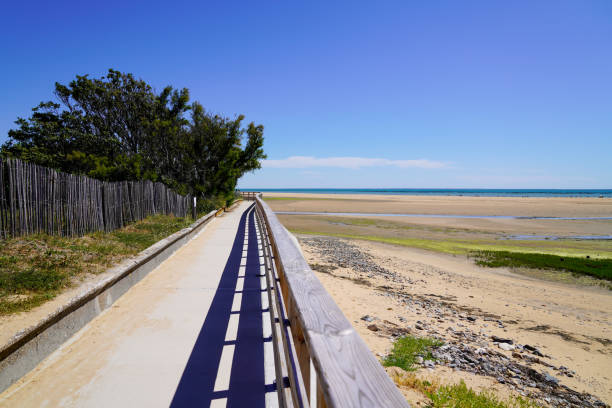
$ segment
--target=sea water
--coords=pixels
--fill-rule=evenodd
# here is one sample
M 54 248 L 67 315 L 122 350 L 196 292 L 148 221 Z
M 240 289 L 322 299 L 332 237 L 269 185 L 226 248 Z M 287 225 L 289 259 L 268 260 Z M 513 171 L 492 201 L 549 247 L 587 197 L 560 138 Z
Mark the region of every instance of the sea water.
M 404 195 L 439 196 L 474 196 L 478 197 L 482 196 L 491 197 L 581 197 L 612 198 L 612 189 L 451 189 L 429 188 L 422 189 L 410 188 L 349 189 L 315 188 L 283 188 L 267 189 L 241 189 L 241 191 L 257 191 L 264 192 L 323 194 L 363 194 Z

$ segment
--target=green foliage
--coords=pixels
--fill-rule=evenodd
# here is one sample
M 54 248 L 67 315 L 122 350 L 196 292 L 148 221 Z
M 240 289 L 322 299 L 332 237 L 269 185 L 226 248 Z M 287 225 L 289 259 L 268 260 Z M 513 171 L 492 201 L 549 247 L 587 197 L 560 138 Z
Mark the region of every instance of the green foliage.
M 428 406 L 434 408 L 535 408 L 539 406 L 536 403 L 528 399 L 519 397 L 512 397 L 507 400 L 502 400 L 493 393 L 484 391 L 479 393 L 468 387 L 463 380 L 459 384 L 439 386 L 435 391 L 426 393 L 431 400 Z
M 32 267 L 18 274 L 12 274 L 2 273 L 0 276 L 0 287 L 8 291 L 13 292 L 24 290 L 40 291 L 45 290 L 53 290 L 60 289 L 68 277 L 64 274 L 58 272 L 57 268 L 43 269 Z
M 434 360 L 431 350 L 444 344 L 439 340 L 431 338 L 425 338 L 410 336 L 405 336 L 397 339 L 394 343 L 391 353 L 383 359 L 383 365 L 399 367 L 407 371 L 411 371 L 415 370 L 414 365 L 418 356 L 422 357 L 425 360 Z
M 77 77 L 67 85 L 56 83 L 54 93 L 58 102 L 43 102 L 34 108 L 30 119 L 19 118 L 16 122 L 18 128 L 9 131 L 9 139 L 2 147 L 2 154 L 70 173 L 81 174 L 107 181 L 130 180 L 144 180 L 161 181 L 182 194 L 190 193 L 198 197 L 223 195 L 227 200 L 235 189 L 238 179 L 245 173 L 260 168 L 260 160 L 266 157 L 263 151 L 263 126 L 252 123 L 242 127 L 243 115 L 231 119 L 207 113 L 198 102 L 189 103 L 188 89 L 176 90 L 168 85 L 158 94 L 144 81 L 133 76 L 110 69 L 107 75 L 93 80 L 86 75 Z
M 190 225 L 192 221 L 191 218 L 181 218 L 169 217 L 161 215 L 155 215 L 148 218 L 146 223 L 136 223 L 130 227 L 121 230 L 115 231 L 111 233 L 114 238 L 128 248 L 132 248 L 137 251 L 141 250 L 150 246 L 162 239 Z
M 598 278 L 608 280 L 612 280 L 612 259 L 599 259 L 583 258 L 534 253 L 526 253 L 503 251 L 479 251 L 471 253 L 475 257 L 477 265 L 492 267 L 522 267 L 557 270 L 563 270 L 578 274 L 589 275 Z
M 208 198 L 198 199 L 197 204 L 197 210 L 198 216 L 205 215 L 211 211 L 216 210 L 226 205 L 226 200 L 221 195 L 216 197 L 212 197 Z

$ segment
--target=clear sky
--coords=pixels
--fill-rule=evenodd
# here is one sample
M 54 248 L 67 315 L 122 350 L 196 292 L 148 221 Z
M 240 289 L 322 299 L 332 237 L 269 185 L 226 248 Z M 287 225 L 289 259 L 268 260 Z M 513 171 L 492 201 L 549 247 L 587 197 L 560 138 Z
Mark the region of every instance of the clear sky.
M 262 169 L 241 179 L 240 187 L 353 187 L 612 188 L 612 1 L 564 0 L 538 1 L 408 1 L 286 2 L 261 0 L 204 2 L 152 1 L 4 2 L 0 16 L 1 85 L 0 114 L 0 138 L 2 142 L 17 116 L 29 116 L 31 107 L 51 98 L 54 81 L 66 83 L 77 74 L 102 75 L 110 68 L 133 73 L 160 89 L 164 86 L 185 87 L 210 111 L 233 117 L 240 113 L 265 127 L 265 148 L 269 159 Z

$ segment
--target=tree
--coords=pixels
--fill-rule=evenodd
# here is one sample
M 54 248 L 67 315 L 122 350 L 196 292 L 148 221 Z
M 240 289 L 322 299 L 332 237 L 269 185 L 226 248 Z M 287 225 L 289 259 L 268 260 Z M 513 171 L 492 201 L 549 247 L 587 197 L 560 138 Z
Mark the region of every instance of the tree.
M 58 102 L 43 102 L 33 109 L 33 114 L 29 119 L 17 118 L 18 129 L 9 130 L 9 140 L 0 149 L 4 156 L 16 157 L 67 172 L 87 175 L 104 180 L 137 180 L 148 179 L 162 182 L 182 193 L 191 193 L 199 196 L 228 195 L 234 191 L 238 178 L 245 173 L 260 168 L 260 160 L 266 157 L 263 151 L 263 126 L 250 123 L 246 129 L 242 128 L 243 115 L 233 120 L 206 112 L 198 102 L 191 103 L 188 89 L 176 90 L 167 85 L 158 95 L 144 80 L 110 69 L 107 75 L 93 80 L 86 75 L 77 77 L 67 85 L 56 83 L 54 93 Z M 243 150 L 241 141 L 246 133 L 247 139 Z M 186 117 L 191 110 L 191 118 Z
M 199 103 L 195 102 L 192 106 L 192 118 L 189 131 L 192 147 L 188 150 L 192 152 L 193 174 L 192 185 L 194 190 L 214 195 L 231 192 L 235 189 L 237 181 L 244 173 L 260 168 L 260 160 L 266 157 L 263 151 L 263 126 L 250 123 L 245 131 L 242 127 L 243 115 L 240 115 L 234 120 L 206 113 L 204 109 Z M 246 132 L 247 140 L 243 150 L 241 144 Z

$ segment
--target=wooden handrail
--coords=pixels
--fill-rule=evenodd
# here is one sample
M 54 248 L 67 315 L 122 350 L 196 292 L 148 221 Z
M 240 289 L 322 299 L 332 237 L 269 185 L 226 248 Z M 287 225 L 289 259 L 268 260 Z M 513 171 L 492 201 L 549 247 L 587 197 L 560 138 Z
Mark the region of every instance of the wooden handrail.
M 241 197 L 245 200 L 250 201 L 254 201 L 257 196 L 262 194 L 259 192 L 244 192 L 240 191 L 239 193 Z
M 280 289 L 286 310 L 288 323 L 296 352 L 295 362 L 291 362 L 299 367 L 308 398 L 305 405 L 295 400 L 293 406 L 330 407 L 410 407 L 405 399 L 372 353 L 313 273 L 293 238 L 279 221 L 275 214 L 260 196 L 256 196 L 256 204 L 265 224 L 280 285 Z
M 288 325 L 286 309 L 281 293 L 279 276 L 274 260 L 273 250 L 263 215 L 260 208 L 256 206 L 256 218 L 260 236 L 264 263 L 266 280 L 268 289 L 269 309 L 272 325 L 273 346 L 277 379 L 276 384 L 283 384 L 278 390 L 279 406 L 286 408 L 309 408 L 303 380 L 300 369 L 295 362 L 296 352 L 290 325 Z M 288 378 L 288 384 L 284 381 Z

